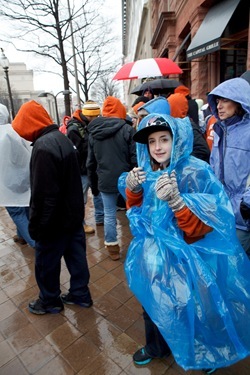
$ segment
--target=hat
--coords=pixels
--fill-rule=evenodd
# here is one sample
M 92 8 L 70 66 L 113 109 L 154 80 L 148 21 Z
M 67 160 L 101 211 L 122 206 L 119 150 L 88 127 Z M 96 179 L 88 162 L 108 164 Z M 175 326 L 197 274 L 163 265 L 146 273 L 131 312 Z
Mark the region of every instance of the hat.
M 84 102 L 84 104 L 82 110 L 82 114 L 86 116 L 99 116 L 101 114 L 101 110 L 99 104 L 91 100 Z
M 144 128 L 143 128 L 135 133 L 133 137 L 134 141 L 139 142 L 137 143 L 147 144 L 148 142 L 148 136 L 153 133 L 159 131 L 169 131 L 172 135 L 172 131 L 169 125 L 166 121 L 162 116 L 157 115 L 155 116 L 150 118 L 147 122 Z
M 188 110 L 188 101 L 184 95 L 179 93 L 174 93 L 176 94 L 171 94 L 167 99 L 169 103 L 170 107 L 170 113 L 172 117 L 177 118 L 183 118 L 187 116 Z

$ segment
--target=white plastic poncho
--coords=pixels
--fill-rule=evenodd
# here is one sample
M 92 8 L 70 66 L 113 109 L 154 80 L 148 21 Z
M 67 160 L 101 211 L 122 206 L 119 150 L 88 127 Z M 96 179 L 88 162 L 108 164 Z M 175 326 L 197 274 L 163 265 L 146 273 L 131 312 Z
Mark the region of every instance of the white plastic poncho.
M 31 153 L 31 148 L 30 143 L 21 138 L 14 130 L 11 125 L 12 124 L 3 123 L 5 119 L 5 114 L 4 110 L 5 106 L 1 105 L 0 108 L 0 206 L 28 206 L 30 198 L 29 164 Z
M 129 247 L 125 264 L 125 271 L 129 286 L 160 331 L 171 349 L 177 363 L 186 370 L 190 369 L 215 368 L 228 366 L 250 355 L 250 263 L 236 236 L 235 220 L 230 202 L 221 184 L 214 175 L 208 164 L 191 156 L 193 137 L 189 119 L 174 119 L 170 116 L 161 115 L 171 127 L 173 135 L 173 144 L 170 166 L 163 171 L 153 172 L 150 165 L 147 145 L 137 144 L 137 152 L 138 164 L 147 172 L 146 181 L 143 185 L 143 204 L 139 207 L 133 207 L 127 211 L 130 227 L 134 238 Z M 189 209 L 206 224 L 214 229 L 203 238 L 191 244 L 187 244 L 172 212 L 167 203 L 157 198 L 154 189 L 157 178 L 163 173 L 175 169 L 180 193 Z M 123 173 L 119 180 L 119 189 L 125 198 L 125 180 L 127 173 Z M 148 120 L 156 114 L 151 114 L 142 120 L 139 129 L 146 126 Z

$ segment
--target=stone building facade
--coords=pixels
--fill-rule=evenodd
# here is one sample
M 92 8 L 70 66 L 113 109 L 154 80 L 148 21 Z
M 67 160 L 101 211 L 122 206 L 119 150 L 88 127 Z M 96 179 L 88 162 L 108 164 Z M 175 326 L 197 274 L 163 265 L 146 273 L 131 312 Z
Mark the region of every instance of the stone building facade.
M 144 35 L 146 30 L 151 30 L 150 50 L 148 46 L 146 57 L 167 57 L 173 59 L 183 70 L 183 74 L 178 77 L 169 77 L 179 79 L 191 89 L 192 96 L 206 100 L 206 93 L 221 82 L 227 79 L 240 76 L 246 70 L 250 70 L 250 45 L 249 10 L 250 4 L 249 0 L 152 0 L 144 2 L 143 6 L 147 8 L 150 20 L 148 24 L 140 23 L 140 31 L 137 36 L 137 45 L 141 45 L 140 36 Z M 137 1 L 123 0 L 123 17 L 126 13 L 126 24 L 132 22 L 129 13 L 131 3 L 137 3 Z M 125 54 L 125 62 L 136 60 L 139 56 L 129 56 Z M 125 51 L 130 51 L 130 43 L 128 39 L 122 40 L 126 45 Z M 144 55 L 141 50 L 140 56 Z

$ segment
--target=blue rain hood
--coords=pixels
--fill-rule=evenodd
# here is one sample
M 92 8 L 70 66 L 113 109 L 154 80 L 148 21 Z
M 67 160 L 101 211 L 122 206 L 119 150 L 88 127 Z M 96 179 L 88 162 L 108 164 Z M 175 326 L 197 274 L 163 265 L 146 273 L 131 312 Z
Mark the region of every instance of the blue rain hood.
M 156 98 L 149 101 L 142 106 L 138 108 L 138 110 L 142 109 L 142 108 L 146 110 L 149 114 L 154 113 L 165 114 L 170 115 L 170 106 L 168 102 L 164 97 L 160 96 Z
M 139 207 L 133 206 L 127 212 L 133 238 L 128 249 L 125 265 L 125 269 L 128 285 L 158 328 L 171 349 L 177 363 L 186 370 L 190 369 L 215 368 L 228 366 L 250 355 L 250 325 L 246 323 L 250 318 L 250 263 L 236 236 L 234 216 L 230 202 L 221 185 L 207 163 L 190 155 L 192 150 L 192 129 L 189 119 L 177 119 L 161 114 L 172 129 L 173 137 L 173 145 L 170 164 L 166 170 L 153 172 L 150 165 L 147 145 L 137 144 L 138 165 L 146 171 L 146 180 L 143 184 L 143 204 Z M 190 210 L 213 230 L 202 239 L 189 245 L 184 241 L 183 233 L 178 227 L 174 216 L 167 203 L 157 198 L 154 189 L 156 181 L 162 173 L 175 169 L 180 193 Z M 126 179 L 127 173 L 123 173 L 119 179 L 119 189 L 125 198 Z M 147 122 L 154 114 L 144 117 L 139 126 L 139 130 L 146 126 Z

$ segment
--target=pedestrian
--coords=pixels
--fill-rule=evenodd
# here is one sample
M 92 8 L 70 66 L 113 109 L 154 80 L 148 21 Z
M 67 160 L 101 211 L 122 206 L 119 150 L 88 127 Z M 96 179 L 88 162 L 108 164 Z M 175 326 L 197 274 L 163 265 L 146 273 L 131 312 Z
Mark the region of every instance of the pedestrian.
M 39 298 L 29 303 L 29 311 L 35 314 L 58 313 L 64 309 L 63 304 L 75 304 L 85 307 L 89 307 L 93 304 L 88 286 L 89 280 L 89 271 L 86 256 L 86 246 L 85 235 L 82 225 L 82 220 L 84 213 L 84 204 L 80 172 L 76 149 L 68 138 L 59 131 L 58 125 L 54 124 L 52 120 L 42 105 L 32 100 L 22 105 L 12 123 L 14 130 L 22 137 L 31 142 L 33 146 L 30 164 L 30 176 L 31 190 L 29 231 L 31 236 L 35 241 L 35 273 L 37 284 L 39 288 Z M 61 295 L 60 282 L 61 259 L 63 256 L 70 275 L 70 284 L 69 293 Z
M 91 184 L 95 184 L 96 172 L 98 177 L 98 189 L 101 193 L 104 207 L 104 243 L 112 260 L 118 260 L 120 257 L 120 249 L 117 234 L 116 212 L 117 208 L 117 201 L 119 194 L 117 185 L 118 179 L 121 173 L 129 170 L 136 165 L 136 155 L 135 144 L 133 140 L 134 128 L 125 122 L 126 116 L 126 109 L 119 99 L 108 95 L 103 104 L 102 111 L 102 117 L 99 117 L 91 122 L 88 127 L 89 135 L 89 146 L 87 166 L 89 176 Z
M 164 358 L 172 353 L 177 363 L 186 370 L 193 369 L 204 369 L 208 373 L 214 372 L 216 368 L 227 366 L 250 355 L 250 326 L 246 323 L 250 318 L 250 264 L 237 238 L 234 225 L 234 215 L 227 196 L 221 184 L 215 176 L 208 163 L 191 156 L 192 149 L 193 133 L 189 118 L 179 119 L 168 115 L 150 114 L 142 120 L 133 138 L 137 143 L 138 167 L 127 173 L 123 173 L 119 179 L 119 190 L 127 198 L 127 216 L 129 220 L 133 238 L 128 250 L 125 266 L 125 271 L 130 289 L 143 306 L 145 323 L 146 345 L 138 350 L 132 357 L 136 365 L 145 365 L 155 358 Z
M 215 174 L 222 183 L 231 202 L 235 216 L 236 226 L 236 231 L 239 239 L 249 258 L 250 256 L 250 221 L 245 219 L 242 215 L 240 209 L 241 203 L 250 206 L 250 192 L 249 188 L 250 184 L 250 85 L 244 78 L 233 78 L 222 83 L 213 89 L 208 96 L 208 100 L 211 110 L 217 121 L 213 126 L 213 132 L 214 138 L 210 161 L 213 170 Z
M 86 164 L 88 152 L 88 126 L 91 122 L 91 121 L 100 116 L 101 112 L 100 106 L 94 101 L 90 100 L 90 101 L 85 102 L 82 109 L 77 109 L 73 114 L 72 118 L 68 121 L 67 126 L 67 136 L 73 143 L 76 147 L 79 153 L 79 160 L 81 171 L 81 176 L 84 198 L 84 202 L 86 206 L 88 195 L 88 191 L 90 186 L 88 177 L 87 172 Z M 103 205 L 101 197 L 97 188 L 93 186 L 92 189 L 93 197 L 93 201 L 95 209 L 95 215 L 96 225 L 103 225 Z M 86 234 L 91 234 L 95 232 L 95 229 L 91 226 L 86 224 L 84 219 L 84 229 Z
M 22 245 L 29 244 L 33 249 L 35 245 L 34 240 L 30 237 L 28 229 L 29 219 L 30 182 L 29 181 L 29 165 L 31 153 L 31 148 L 30 143 L 21 138 L 13 129 L 9 121 L 9 113 L 6 106 L 0 103 L 0 168 L 1 172 L 0 185 L 0 205 L 5 207 L 16 227 L 16 234 L 13 238 L 14 242 Z

